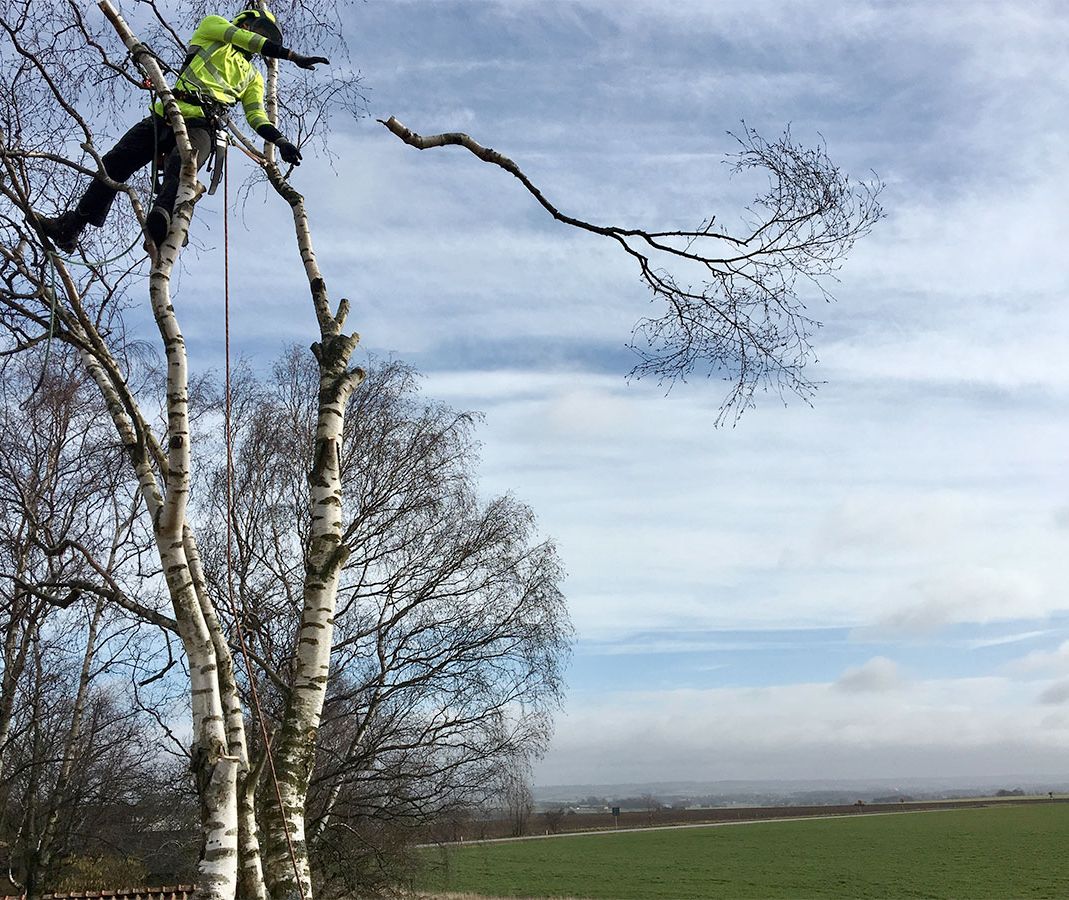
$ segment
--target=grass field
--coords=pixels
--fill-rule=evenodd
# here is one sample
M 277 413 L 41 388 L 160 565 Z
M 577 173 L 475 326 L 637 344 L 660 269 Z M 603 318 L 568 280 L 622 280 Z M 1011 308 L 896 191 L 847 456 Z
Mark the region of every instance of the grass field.
M 419 887 L 424 890 L 508 897 L 568 897 L 625 900 L 712 898 L 1040 898 L 1069 898 L 1069 855 L 1065 848 L 1069 827 L 1069 803 L 1031 806 L 995 805 L 989 808 L 849 817 L 613 834 L 581 835 L 529 841 L 473 845 L 428 852 L 429 867 Z

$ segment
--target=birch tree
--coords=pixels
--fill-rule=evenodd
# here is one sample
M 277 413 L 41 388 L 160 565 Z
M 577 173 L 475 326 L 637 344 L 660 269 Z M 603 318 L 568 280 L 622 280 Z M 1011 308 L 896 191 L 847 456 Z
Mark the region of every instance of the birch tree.
M 64 871 L 76 858 L 110 857 L 117 862 L 137 854 L 132 842 L 120 851 L 108 840 L 132 827 L 131 815 L 144 791 L 160 788 L 151 771 L 159 764 L 150 742 L 156 739 L 146 719 L 129 706 L 129 699 L 115 684 L 115 655 L 121 652 L 135 625 L 120 620 L 99 600 L 85 607 L 82 603 L 54 615 L 31 645 L 28 664 L 19 682 L 15 700 L 12 732 L 15 737 L 5 758 L 0 819 L 0 856 L 8 883 L 32 900 L 55 888 Z
M 564 572 L 552 542 L 537 539 L 532 512 L 509 496 L 480 501 L 473 478 L 475 416 L 420 399 L 415 371 L 396 361 L 375 361 L 346 418 L 341 445 L 344 525 L 341 540 L 348 559 L 341 573 L 335 614 L 331 685 L 326 698 L 306 810 L 310 844 L 326 877 L 348 877 L 364 860 L 372 874 L 394 862 L 376 847 L 396 848 L 400 837 L 458 806 L 477 806 L 490 800 L 501 772 L 520 768 L 547 746 L 552 712 L 561 698 L 563 666 L 571 634 L 560 586 Z M 234 380 L 233 556 L 227 563 L 224 536 L 209 529 L 225 512 L 227 471 L 202 465 L 210 482 L 199 492 L 212 503 L 199 519 L 209 583 L 220 587 L 231 572 L 241 613 L 249 622 L 254 671 L 270 718 L 279 718 L 292 687 L 295 599 L 300 593 L 310 521 L 300 497 L 313 450 L 315 365 L 294 347 L 277 362 L 266 384 L 248 374 Z M 345 847 L 345 865 L 330 865 Z
M 82 36 L 79 53 L 99 52 L 98 62 L 114 71 L 129 71 L 110 59 L 74 4 L 67 5 L 67 23 L 57 22 L 58 12 L 16 2 L 6 5 L 3 24 L 17 61 L 8 68 L 3 193 L 10 206 L 2 252 L 8 290 L 3 299 L 15 349 L 44 341 L 43 329 L 74 346 L 104 399 L 140 489 L 171 603 L 169 625 L 181 640 L 189 670 L 192 723 L 192 767 L 202 804 L 203 850 L 198 874 L 199 896 L 230 899 L 240 890 L 244 896 L 283 898 L 312 895 L 304 822 L 304 807 L 329 671 L 334 599 L 345 552 L 340 550 L 341 500 L 339 443 L 346 405 L 364 374 L 349 363 L 359 337 L 344 330 L 348 303 L 332 306 L 317 263 L 303 198 L 278 167 L 270 149 L 256 158 L 271 185 L 292 211 L 297 246 L 321 336 L 312 349 L 319 368 L 318 403 L 312 471 L 309 475 L 310 526 L 291 692 L 267 761 L 277 786 L 278 806 L 263 804 L 265 849 L 262 853 L 254 797 L 261 770 L 252 769 L 233 655 L 206 583 L 196 539 L 187 517 L 190 488 L 189 380 L 184 339 L 171 300 L 171 278 L 185 243 L 195 205 L 202 191 L 185 125 L 158 61 L 109 4 L 100 5 L 130 57 L 162 99 L 182 160 L 181 179 L 169 235 L 151 256 L 148 297 L 167 361 L 166 420 L 162 433 L 155 429 L 99 324 L 117 288 L 92 265 L 81 279 L 34 234 L 33 209 L 64 167 L 89 175 L 96 172 L 64 156 L 23 119 L 24 111 L 41 107 L 41 91 L 82 130 L 85 148 L 99 167 L 90 124 L 68 101 L 74 73 L 53 36 Z M 135 191 L 127 189 L 139 224 L 145 221 Z M 273 72 L 268 97 L 275 97 Z
M 290 655 L 286 678 L 271 679 L 271 660 L 255 661 L 241 630 L 229 631 L 224 621 L 243 622 L 236 609 L 224 616 L 225 592 L 213 591 L 190 510 L 193 467 L 190 377 L 185 343 L 171 289 L 203 189 L 184 122 L 160 61 L 166 45 L 181 59 L 179 31 L 208 8 L 200 2 L 172 10 L 151 2 L 136 4 L 137 24 L 151 30 L 159 57 L 107 2 L 86 11 L 71 0 L 49 7 L 28 0 L 2 0 L 0 21 L 4 34 L 0 152 L 0 317 L 11 353 L 56 340 L 71 346 L 105 404 L 151 534 L 170 607 L 163 612 L 130 596 L 112 598 L 178 638 L 189 677 L 191 765 L 201 804 L 202 852 L 198 870 L 198 899 L 313 897 L 307 814 L 323 714 L 330 693 L 338 599 L 355 546 L 346 507 L 346 414 L 365 373 L 351 362 L 359 337 L 348 326 L 349 302 L 332 300 L 318 262 L 306 201 L 273 153 L 235 131 L 259 177 L 292 215 L 294 262 L 304 272 L 309 306 L 320 335 L 311 349 L 316 367 L 302 559 L 288 640 Z M 720 230 L 709 216 L 692 231 L 660 231 L 591 223 L 558 209 L 514 161 L 459 132 L 423 137 L 391 116 L 382 123 L 404 143 L 422 149 L 456 144 L 513 175 L 556 220 L 614 240 L 666 309 L 636 326 L 650 352 L 636 371 L 672 379 L 705 364 L 734 383 L 724 411 L 746 407 L 758 387 L 785 387 L 805 395 L 810 325 L 795 284 L 827 276 L 879 215 L 878 185 L 852 186 L 821 150 L 807 152 L 788 139 L 768 143 L 747 132 L 738 165 L 767 170 L 770 184 L 743 233 Z M 170 232 L 148 257 L 64 260 L 42 239 L 32 210 L 65 205 L 74 178 L 104 176 L 92 109 L 119 107 L 146 81 L 162 102 L 183 164 Z M 268 74 L 268 115 L 287 114 L 299 141 L 321 132 L 331 110 L 352 109 L 354 79 L 297 82 L 280 91 L 273 63 Z M 156 396 L 132 380 L 117 314 L 124 299 L 147 296 L 166 365 L 162 424 L 154 416 Z M 318 48 L 341 35 L 340 2 L 312 8 L 295 0 L 277 5 L 291 35 L 315 30 Z M 123 187 L 125 218 L 100 238 L 99 250 L 135 241 L 145 221 L 137 181 Z M 280 689 L 275 728 L 251 739 L 246 727 L 262 721 L 251 693 L 262 677 Z M 382 652 L 389 608 L 382 605 L 350 652 Z M 676 263 L 696 266 L 705 280 L 696 288 L 664 267 Z M 363 695 L 375 703 L 376 678 L 387 684 L 387 668 L 381 664 Z M 327 789 L 322 823 L 337 807 Z M 350 766 L 357 757 L 346 751 L 341 758 Z
M 129 578 L 141 567 L 143 545 L 136 526 L 138 509 L 123 468 L 117 465 L 118 447 L 101 416 L 102 405 L 74 356 L 60 345 L 53 354 L 29 353 L 5 359 L 0 384 L 0 627 L 4 635 L 0 685 L 0 842 L 6 851 L 5 870 L 31 900 L 41 895 L 57 858 L 93 845 L 90 823 L 141 779 L 144 724 L 120 693 L 103 682 L 115 665 L 136 666 L 128 647 L 141 626 L 124 615 L 120 601 Z
M 137 589 L 146 558 L 136 499 L 103 405 L 76 356 L 62 344 L 5 358 L 0 383 L 0 629 L 4 636 L 0 673 L 0 844 L 5 850 L 4 869 L 31 900 L 53 884 L 61 858 L 71 855 L 103 852 L 101 816 L 109 816 L 109 831 L 122 825 L 116 806 L 146 783 L 145 740 L 151 729 L 146 719 L 133 708 L 124 686 L 146 656 L 134 648 L 145 640 L 144 627 L 122 609 L 132 592 L 146 602 L 145 591 Z
M 184 342 L 170 299 L 170 280 L 200 191 L 188 136 L 160 67 L 109 6 L 105 10 L 124 44 L 163 97 L 182 158 L 182 174 L 171 232 L 154 256 L 148 278 L 150 302 L 167 358 L 166 430 L 162 436 L 151 427 L 88 303 L 96 277 L 94 271 L 80 285 L 66 264 L 33 240 L 32 226 L 12 222 L 13 232 L 3 244 L 7 279 L 15 289 L 6 297 L 11 314 L 27 316 L 30 323 L 44 324 L 41 300 L 51 306 L 55 336 L 76 346 L 85 367 L 103 396 L 138 483 L 142 500 L 151 519 L 155 545 L 172 604 L 174 628 L 180 638 L 189 664 L 192 717 L 192 761 L 201 797 L 204 846 L 198 877 L 202 897 L 234 897 L 238 886 L 238 843 L 241 839 L 253 863 L 245 873 L 253 891 L 264 894 L 251 815 L 242 819 L 237 798 L 249 777 L 243 713 L 236 689 L 232 659 L 210 598 L 206 595 L 195 538 L 186 523 L 190 460 L 187 369 Z M 19 80 L 31 72 L 37 78 L 33 89 L 52 91 L 52 101 L 68 111 L 82 129 L 91 148 L 91 128 L 68 104 L 45 59 L 48 47 L 29 48 L 23 41 L 39 38 L 33 27 L 43 24 L 29 5 L 5 10 L 5 28 L 21 63 L 6 87 L 15 95 L 20 91 Z M 26 149 L 14 156 L 12 140 L 23 135 L 5 133 L 5 197 L 31 224 L 37 189 Z M 42 275 L 45 268 L 52 268 L 58 285 L 50 289 Z M 13 339 L 32 342 L 41 338 L 16 329 Z

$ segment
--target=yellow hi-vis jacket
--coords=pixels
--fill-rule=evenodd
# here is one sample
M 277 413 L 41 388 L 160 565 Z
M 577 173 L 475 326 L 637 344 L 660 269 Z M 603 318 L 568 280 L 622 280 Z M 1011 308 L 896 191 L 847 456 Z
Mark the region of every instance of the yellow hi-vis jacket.
M 241 100 L 248 124 L 254 129 L 266 124 L 271 124 L 264 107 L 264 83 L 262 75 L 240 51 L 259 53 L 267 39 L 251 31 L 240 28 L 221 16 L 211 15 L 203 19 L 194 32 L 188 50 L 187 62 L 174 85 L 174 91 L 200 94 L 209 97 L 226 106 L 231 106 Z M 185 118 L 205 118 L 205 111 L 198 105 L 180 99 L 177 105 Z M 157 100 L 152 108 L 160 117 L 165 117 L 162 101 Z

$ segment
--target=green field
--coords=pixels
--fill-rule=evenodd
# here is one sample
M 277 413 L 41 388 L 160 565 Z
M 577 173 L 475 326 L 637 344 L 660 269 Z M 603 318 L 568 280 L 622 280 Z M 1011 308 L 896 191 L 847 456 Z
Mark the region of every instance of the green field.
M 1069 897 L 1069 803 L 1028 806 L 995 805 L 989 808 L 880 815 L 626 833 L 585 835 L 451 848 L 429 852 L 430 867 L 419 886 L 424 890 L 510 897 L 568 897 L 631 900 L 705 898 L 1060 898 Z

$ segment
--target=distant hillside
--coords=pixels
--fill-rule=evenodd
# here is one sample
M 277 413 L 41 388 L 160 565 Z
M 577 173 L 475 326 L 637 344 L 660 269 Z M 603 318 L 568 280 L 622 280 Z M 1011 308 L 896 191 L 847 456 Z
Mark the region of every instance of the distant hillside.
M 626 800 L 632 806 L 637 798 L 654 798 L 659 804 L 715 805 L 818 805 L 851 803 L 857 800 L 944 799 L 980 796 L 1055 793 L 1069 793 L 1069 779 L 1063 774 L 1047 778 L 1013 775 L 962 778 L 940 777 L 906 779 L 743 781 L 670 781 L 599 784 L 537 785 L 532 789 L 539 806 L 558 804 L 611 804 Z

